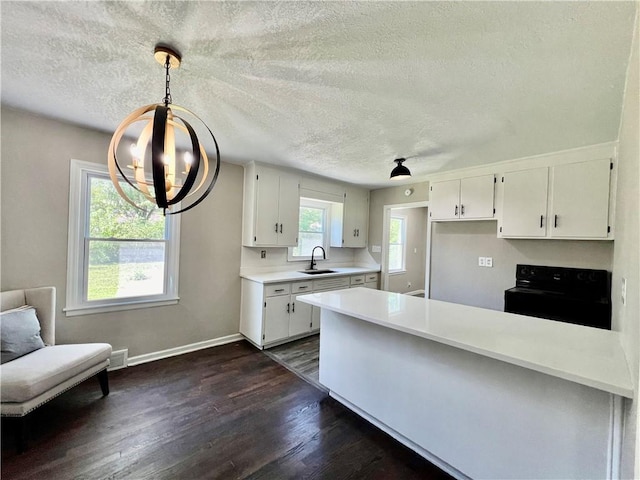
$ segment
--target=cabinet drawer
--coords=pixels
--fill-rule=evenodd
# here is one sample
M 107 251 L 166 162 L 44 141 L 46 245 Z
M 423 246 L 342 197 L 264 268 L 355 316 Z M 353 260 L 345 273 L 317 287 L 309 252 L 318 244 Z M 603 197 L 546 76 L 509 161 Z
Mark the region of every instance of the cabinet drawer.
M 378 274 L 376 273 L 372 273 L 374 274 L 366 274 L 365 277 L 365 283 L 377 282 L 378 280 Z
M 345 277 L 334 277 L 316 280 L 313 281 L 313 290 L 315 291 L 335 289 L 345 288 L 349 286 L 349 277 L 343 276 Z
M 351 276 L 350 279 L 350 285 L 359 285 L 364 284 L 365 280 L 365 276 L 363 275 L 357 275 L 355 276 Z
M 313 290 L 313 285 L 311 281 L 307 282 L 298 282 L 291 284 L 291 293 L 311 293 Z
M 265 286 L 265 296 L 268 297 L 283 295 L 286 295 L 290 293 L 290 283 L 281 283 L 279 284 L 273 284 Z

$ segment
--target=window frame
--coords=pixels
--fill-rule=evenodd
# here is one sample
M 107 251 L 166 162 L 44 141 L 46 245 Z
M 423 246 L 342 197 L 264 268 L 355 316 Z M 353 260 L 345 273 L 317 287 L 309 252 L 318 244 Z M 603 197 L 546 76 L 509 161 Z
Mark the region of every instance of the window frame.
M 165 217 L 165 242 L 164 285 L 164 293 L 131 297 L 94 300 L 86 300 L 88 265 L 88 246 L 90 239 L 88 235 L 90 179 L 93 177 L 110 179 L 108 169 L 106 165 L 72 159 L 70 163 L 68 243 L 67 266 L 66 305 L 63 310 L 67 316 L 75 316 L 116 311 L 154 307 L 177 304 L 179 300 L 178 292 L 180 235 L 180 215 L 169 215 Z
M 401 274 L 406 273 L 407 234 L 407 215 L 390 214 L 389 221 L 389 230 L 390 230 L 393 219 L 398 219 L 402 221 L 401 235 L 402 239 L 402 243 L 391 243 L 391 236 L 389 231 L 389 238 L 387 248 L 390 258 L 391 246 L 394 245 L 402 245 L 402 263 L 401 268 L 397 269 L 391 269 L 389 266 L 388 274 L 392 275 L 397 274 Z
M 299 208 L 307 207 L 314 208 L 321 208 L 324 212 L 324 225 L 322 247 L 324 248 L 327 261 L 330 257 L 331 219 L 331 202 L 308 197 L 300 197 L 300 204 Z M 287 257 L 287 261 L 291 262 L 302 261 L 311 261 L 311 255 L 294 256 L 293 253 L 295 247 L 288 247 Z M 300 227 L 298 227 L 298 242 L 300 238 Z

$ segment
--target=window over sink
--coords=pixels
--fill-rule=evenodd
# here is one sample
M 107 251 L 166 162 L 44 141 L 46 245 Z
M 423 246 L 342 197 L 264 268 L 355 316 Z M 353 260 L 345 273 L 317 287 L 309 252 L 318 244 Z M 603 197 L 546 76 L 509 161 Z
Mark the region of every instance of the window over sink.
M 330 228 L 331 220 L 331 210 L 332 202 L 324 201 L 315 199 L 300 197 L 299 221 L 298 244 L 296 247 L 289 247 L 288 252 L 288 261 L 306 260 L 310 260 L 313 248 L 318 245 L 324 248 L 329 259 Z M 321 254 L 318 249 L 315 254 Z

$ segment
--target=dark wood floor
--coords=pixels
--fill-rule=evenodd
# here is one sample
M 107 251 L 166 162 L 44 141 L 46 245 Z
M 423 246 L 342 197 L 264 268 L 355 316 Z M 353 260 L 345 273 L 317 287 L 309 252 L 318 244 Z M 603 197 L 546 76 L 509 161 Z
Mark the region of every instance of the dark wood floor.
M 207 478 L 296 479 L 305 478 L 350 479 L 431 479 L 450 478 L 435 467 L 245 342 L 239 342 L 117 371 L 110 373 L 111 395 L 102 399 L 96 379 L 91 379 L 41 407 L 31 415 L 32 430 L 29 450 L 20 456 L 15 453 L 9 423 L 2 423 L 2 479 L 194 479 Z

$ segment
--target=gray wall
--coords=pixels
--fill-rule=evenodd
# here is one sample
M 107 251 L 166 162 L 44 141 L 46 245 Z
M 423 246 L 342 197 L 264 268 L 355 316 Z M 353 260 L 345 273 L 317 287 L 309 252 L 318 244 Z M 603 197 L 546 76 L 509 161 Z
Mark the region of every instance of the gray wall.
M 178 305 L 72 317 L 66 317 L 62 310 L 65 306 L 69 179 L 69 164 L 71 158 L 105 164 L 110 135 L 3 107 L 1 139 L 2 176 L 1 181 L 1 290 L 25 287 L 51 285 L 57 287 L 57 315 L 56 334 L 58 343 L 87 342 L 109 342 L 115 349 L 129 347 L 129 355 L 134 356 L 238 333 L 240 297 L 240 265 L 243 170 L 238 165 L 223 164 L 216 187 L 206 200 L 196 208 L 182 215 L 179 294 L 180 301 Z
M 382 246 L 384 205 L 391 205 L 424 201 L 428 200 L 429 194 L 428 190 L 429 186 L 428 182 L 421 182 L 423 183 L 395 186 L 383 189 L 371 190 L 370 195 L 369 226 L 368 247 L 368 251 L 377 263 L 381 264 L 381 253 L 373 253 L 371 250 L 373 245 Z M 408 197 L 404 195 L 404 191 L 408 188 L 414 188 L 413 194 Z
M 516 263 L 570 267 L 577 267 L 612 270 L 613 242 L 609 241 L 511 240 L 497 238 L 496 221 L 469 221 L 432 223 L 431 279 L 431 298 L 435 299 L 497 310 L 504 310 L 504 290 L 515 285 Z M 488 268 L 478 266 L 478 256 L 493 257 L 493 268 Z
M 636 458 L 634 467 L 634 450 L 638 453 L 638 398 L 640 338 L 640 211 L 638 207 L 640 196 L 640 92 L 638 87 L 640 83 L 640 67 L 638 26 L 640 15 L 637 10 L 636 17 L 636 25 L 629 70 L 626 81 L 626 88 L 619 136 L 618 169 L 618 177 L 612 287 L 613 329 L 621 332 L 622 341 L 636 388 L 636 397 L 626 411 L 625 428 L 623 443 L 622 474 L 623 478 L 638 478 L 640 474 L 640 458 Z M 621 291 L 622 277 L 627 281 L 627 300 L 624 306 L 621 301 Z
M 407 292 L 425 289 L 426 244 L 427 224 L 428 219 L 427 214 L 428 209 L 425 207 L 415 207 L 417 208 L 391 209 L 392 214 L 406 215 L 407 219 L 407 233 L 406 272 L 398 274 L 389 274 L 388 290 L 394 292 L 406 293 Z M 411 286 L 407 285 L 411 282 Z

